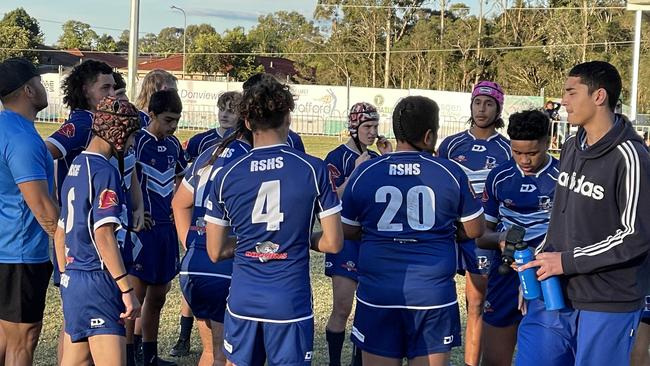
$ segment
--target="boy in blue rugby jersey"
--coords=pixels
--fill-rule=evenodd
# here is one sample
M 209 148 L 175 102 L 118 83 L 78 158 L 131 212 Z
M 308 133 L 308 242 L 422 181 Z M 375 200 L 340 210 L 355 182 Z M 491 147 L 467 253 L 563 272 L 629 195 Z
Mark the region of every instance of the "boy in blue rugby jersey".
M 286 145 L 294 99 L 288 87 L 279 82 L 270 74 L 256 75 L 258 80 L 245 88 L 240 110 L 247 127 L 253 132 L 254 149 L 218 172 L 213 184 L 205 218 L 207 225 L 207 250 L 211 259 L 217 261 L 234 254 L 233 271 L 224 324 L 225 332 L 223 346 L 229 365 L 243 365 L 262 364 L 265 357 L 268 365 L 309 365 L 313 356 L 313 314 L 309 267 L 309 248 L 336 254 L 342 247 L 342 232 L 340 220 L 340 202 L 329 182 L 326 166 L 322 160 L 312 157 Z M 312 237 L 312 226 L 317 215 L 320 221 L 323 232 Z M 232 230 L 237 239 L 236 247 L 228 236 Z
M 113 156 L 122 159 L 125 146 L 131 142 L 130 136 L 139 129 L 137 111 L 132 104 L 108 96 L 100 102 L 92 126 L 93 137 L 87 149 L 73 160 L 61 191 L 64 203 L 55 237 L 58 267 L 61 273 L 61 290 L 66 334 L 62 364 L 80 364 L 86 361 L 89 352 L 95 365 L 126 365 L 124 320 L 138 317 L 140 304 L 134 293 L 123 262 L 115 234 L 117 228 L 126 223 L 126 202 L 119 171 L 108 161 Z
M 439 124 L 437 104 L 428 98 L 411 96 L 400 101 L 393 112 L 393 129 L 397 141 L 396 152 L 364 162 L 352 174 L 344 191 L 342 217 L 346 239 L 362 240 L 359 251 L 357 301 L 352 337 L 353 342 L 363 350 L 363 365 L 399 366 L 406 357 L 411 365 L 448 365 L 451 347 L 460 346 L 460 317 L 454 279 L 457 261 L 455 238 L 456 224 L 460 220 L 468 237 L 473 238 L 482 235 L 484 227 L 483 210 L 479 202 L 475 199 L 467 177 L 460 167 L 450 161 L 432 156 L 436 141 Z
M 509 119 L 508 134 L 510 138 L 513 159 L 496 167 L 488 175 L 482 197 L 487 224 L 486 233 L 476 241 L 478 246 L 485 249 L 499 249 L 505 238 L 505 232 L 513 225 L 519 225 L 526 229 L 524 240 L 533 249 L 542 242 L 548 228 L 558 173 L 558 160 L 548 154 L 550 139 L 550 121 L 545 113 L 537 110 L 533 110 L 512 114 Z M 499 274 L 498 265 L 493 265 L 489 275 L 488 288 L 483 317 L 482 354 L 482 363 L 486 365 L 511 365 L 517 337 L 517 328 L 523 316 L 518 308 L 518 295 L 519 281 L 515 270 L 505 275 Z

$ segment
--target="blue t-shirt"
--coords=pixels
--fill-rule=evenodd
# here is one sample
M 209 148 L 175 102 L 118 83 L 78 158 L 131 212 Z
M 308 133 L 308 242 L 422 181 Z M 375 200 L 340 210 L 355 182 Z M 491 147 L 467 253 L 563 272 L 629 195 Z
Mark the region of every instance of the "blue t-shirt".
M 76 109 L 71 111 L 68 120 L 55 132 L 46 140 L 56 146 L 63 156 L 57 160 L 56 172 L 59 197 L 61 192 L 62 185 L 72 162 L 81 152 L 85 150 L 92 137 L 92 133 L 93 113 L 87 110 Z M 59 198 L 59 204 L 63 201 Z
M 438 154 L 439 157 L 451 160 L 458 164 L 464 171 L 468 177 L 476 194 L 480 195 L 483 191 L 485 182 L 489 171 L 512 158 L 509 140 L 497 133 L 485 140 L 476 139 L 468 130 L 465 131 L 445 138 L 439 147 Z
M 296 149 L 304 153 L 306 152 L 303 142 L 300 136 L 295 132 L 291 130 L 289 130 L 287 141 L 287 144 L 295 149 Z
M 321 218 L 338 213 L 341 209 L 339 200 L 329 183 L 327 169 L 323 161 L 282 144 L 257 148 L 226 166 L 217 173 L 210 195 L 205 218 L 208 222 L 223 226 L 231 226 L 232 233 L 238 240 L 234 259 L 232 279 L 228 301 L 228 311 L 235 317 L 265 321 L 293 322 L 313 317 L 311 289 L 309 271 L 309 253 L 311 232 L 316 215 Z
M 200 155 L 207 149 L 219 143 L 223 138 L 227 136 L 227 130 L 225 136 L 220 135 L 216 128 L 196 134 L 189 139 L 185 148 L 185 159 L 188 161 L 192 161 Z
M 53 190 L 54 185 L 54 172 L 52 158 L 45 145 L 35 128 L 33 122 L 10 110 L 5 110 L 0 113 L 0 203 L 3 207 L 0 211 L 0 263 L 43 263 L 49 261 L 48 236 L 38 222 L 25 202 L 23 196 L 18 188 L 18 184 L 34 181 L 43 180 L 47 181 L 49 190 Z
M 144 210 L 150 213 L 155 223 L 166 224 L 172 223 L 171 216 L 171 207 L 176 177 L 184 174 L 187 165 L 184 156 L 181 145 L 177 138 L 173 135 L 159 140 L 146 129 L 141 129 L 136 134 L 133 146 L 137 162 L 137 170 L 143 196 Z
M 248 144 L 239 140 L 235 140 L 225 148 L 218 158 L 212 164 L 207 165 L 218 146 L 214 145 L 202 153 L 187 172 L 182 183 L 193 195 L 194 203 L 190 228 L 185 242 L 191 258 L 186 258 L 183 263 L 188 265 L 187 269 L 195 272 L 221 274 L 229 277 L 232 272 L 232 259 L 222 260 L 215 264 L 203 259 L 207 259 L 204 215 L 206 211 L 206 204 L 217 172 L 231 162 L 249 152 L 251 148 Z M 196 258 L 200 256 L 204 258 Z
M 488 176 L 482 198 L 486 220 L 497 224 L 497 231 L 505 231 L 514 224 L 524 227 L 526 231 L 524 239 L 530 246 L 535 247 L 541 243 L 546 234 L 551 214 L 556 183 L 559 172 L 558 167 L 559 161 L 549 155 L 549 161 L 541 170 L 534 175 L 526 175 L 518 166 L 514 160 L 507 162 L 492 170 Z
M 338 187 L 342 185 L 349 176 L 351 175 L 355 168 L 356 159 L 359 157 L 359 154 L 351 149 L 347 145 L 343 144 L 327 154 L 325 159 L 329 172 L 330 179 L 334 187 Z M 369 157 L 374 158 L 379 156 L 375 151 L 368 150 Z
M 103 225 L 112 224 L 122 225 L 126 212 L 124 194 L 120 177 L 118 172 L 104 156 L 84 151 L 72 162 L 68 175 L 62 185 L 62 196 L 63 204 L 58 225 L 65 230 L 65 236 L 66 270 L 96 271 L 105 269 L 103 260 L 97 248 L 94 232 Z
M 457 165 L 423 152 L 396 152 L 364 162 L 357 168 L 349 179 L 343 197 L 342 221 L 346 224 L 361 227 L 363 233 L 358 262 L 359 283 L 357 290 L 357 299 L 370 307 L 435 308 L 452 305 L 457 302 L 454 278 L 457 261 L 454 237 L 456 230 L 455 223 L 469 221 L 479 216 L 483 211 L 479 201 L 473 196 L 467 177 Z

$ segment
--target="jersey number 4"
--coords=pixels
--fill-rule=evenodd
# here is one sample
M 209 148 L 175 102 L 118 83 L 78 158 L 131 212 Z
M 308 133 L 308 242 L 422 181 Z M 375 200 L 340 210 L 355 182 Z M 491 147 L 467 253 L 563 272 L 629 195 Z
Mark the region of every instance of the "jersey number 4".
M 413 230 L 420 231 L 430 230 L 435 225 L 435 195 L 433 191 L 430 187 L 419 185 L 409 189 L 406 196 L 406 211 L 408 224 Z M 396 186 L 382 186 L 376 191 L 375 198 L 375 203 L 384 203 L 389 202 L 377 224 L 378 231 L 403 231 L 403 224 L 392 222 L 404 202 L 402 193 Z
M 252 224 L 266 223 L 267 231 L 278 231 L 280 228 L 280 223 L 283 222 L 284 215 L 280 210 L 280 180 L 274 180 L 261 183 L 252 212 Z

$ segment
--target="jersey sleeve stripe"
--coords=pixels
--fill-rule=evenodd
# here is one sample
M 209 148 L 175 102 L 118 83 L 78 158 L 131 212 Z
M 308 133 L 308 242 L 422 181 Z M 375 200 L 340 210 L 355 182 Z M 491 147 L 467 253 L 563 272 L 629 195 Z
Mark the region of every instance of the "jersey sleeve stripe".
M 338 205 L 327 210 L 320 212 L 318 215 L 321 219 L 325 217 L 330 216 L 339 212 L 342 210 L 342 205 L 339 203 Z
M 498 218 L 487 214 L 486 212 L 484 215 L 486 220 L 490 222 L 495 223 L 495 224 L 499 222 Z
M 122 227 L 119 218 L 114 216 L 110 216 L 102 219 L 94 223 L 93 228 L 93 230 L 98 230 L 101 226 L 112 223 L 117 225 L 115 231 L 119 230 Z
M 342 223 L 352 226 L 361 226 L 361 224 L 357 221 L 352 220 L 344 217 L 342 215 L 341 219 Z
M 230 222 L 226 220 L 214 217 L 209 215 L 205 215 L 204 218 L 205 221 L 221 226 L 228 227 L 230 226 Z
M 62 219 L 59 219 L 57 223 L 57 226 L 62 229 L 65 229 L 65 227 L 64 223 Z
M 49 142 L 59 149 L 63 157 L 67 156 L 67 151 L 63 145 L 55 139 L 51 137 L 49 137 L 45 140 L 48 142 Z
M 186 178 L 185 177 L 182 181 L 182 185 L 191 193 L 194 193 L 194 187 L 188 182 Z
M 470 221 L 480 216 L 484 211 L 482 207 L 479 210 L 472 214 L 467 216 L 461 217 L 459 221 L 461 222 L 465 222 Z
M 626 236 L 634 234 L 635 230 L 640 182 L 639 168 L 640 164 L 638 155 L 631 142 L 627 141 L 617 147 L 623 156 L 625 161 L 626 167 L 625 183 L 627 196 L 626 203 L 621 216 L 621 220 L 624 230 L 618 229 L 615 234 L 597 243 L 583 247 L 576 247 L 574 250 L 574 258 L 582 256 L 594 256 L 604 253 L 621 244 Z

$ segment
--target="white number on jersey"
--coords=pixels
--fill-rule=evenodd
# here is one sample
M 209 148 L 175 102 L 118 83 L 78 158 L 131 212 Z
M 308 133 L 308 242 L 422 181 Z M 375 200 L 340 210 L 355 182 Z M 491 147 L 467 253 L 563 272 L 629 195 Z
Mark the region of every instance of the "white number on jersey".
M 260 187 L 253 209 L 252 216 L 252 223 L 267 223 L 267 231 L 278 231 L 280 228 L 280 223 L 283 222 L 284 215 L 280 210 L 280 180 L 272 180 L 274 181 L 263 182 Z
M 71 187 L 68 193 L 67 198 L 67 209 L 68 211 L 66 220 L 65 231 L 66 234 L 70 233 L 73 227 L 74 222 L 74 209 L 73 202 L 75 198 L 74 187 Z
M 435 225 L 435 195 L 433 191 L 430 187 L 420 185 L 412 187 L 407 193 L 406 206 L 408 224 L 413 230 L 420 231 L 430 230 Z M 391 186 L 382 186 L 376 191 L 375 198 L 375 203 L 389 203 L 377 224 L 378 231 L 403 231 L 403 223 L 392 223 L 393 220 L 403 203 L 403 196 L 401 192 L 397 187 Z

